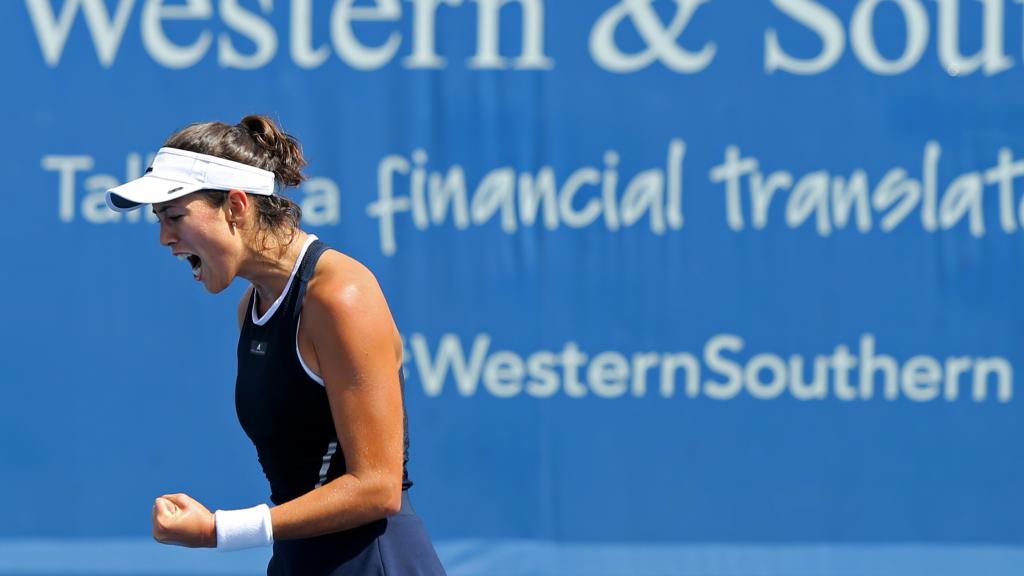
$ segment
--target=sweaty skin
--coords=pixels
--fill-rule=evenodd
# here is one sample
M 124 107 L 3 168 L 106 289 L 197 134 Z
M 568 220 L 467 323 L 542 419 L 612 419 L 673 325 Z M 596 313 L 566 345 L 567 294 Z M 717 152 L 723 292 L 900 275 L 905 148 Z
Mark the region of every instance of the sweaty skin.
M 350 529 L 399 512 L 401 505 L 403 457 L 403 407 L 398 377 L 402 356 L 401 339 L 377 280 L 359 261 L 330 250 L 322 256 L 309 283 L 302 310 L 298 337 L 300 353 L 306 365 L 323 379 L 340 445 L 345 454 L 346 474 L 298 498 L 271 509 L 274 540 L 310 537 Z M 258 291 L 261 304 L 267 308 L 282 294 L 307 234 L 297 229 L 285 246 L 271 242 L 264 248 L 264 237 L 255 231 L 253 207 L 244 192 L 231 190 L 223 207 L 214 207 L 195 194 L 153 206 L 160 223 L 160 241 L 175 254 L 195 255 L 201 262 L 198 279 L 212 294 L 224 290 L 238 276 L 254 284 L 244 295 L 237 311 L 242 322 L 252 288 Z M 168 494 L 156 499 L 153 510 L 153 537 L 161 542 L 193 547 L 216 547 L 216 533 L 213 513 L 186 494 Z

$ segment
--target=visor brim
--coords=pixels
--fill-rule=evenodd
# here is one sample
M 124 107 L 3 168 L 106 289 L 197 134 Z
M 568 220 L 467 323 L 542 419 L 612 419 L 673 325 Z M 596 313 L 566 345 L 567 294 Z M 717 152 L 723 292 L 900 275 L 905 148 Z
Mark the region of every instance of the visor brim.
M 162 178 L 148 174 L 107 191 L 105 199 L 108 206 L 111 210 L 118 212 L 127 212 L 147 204 L 154 204 L 169 201 L 195 192 L 204 188 L 202 184 L 188 183 Z

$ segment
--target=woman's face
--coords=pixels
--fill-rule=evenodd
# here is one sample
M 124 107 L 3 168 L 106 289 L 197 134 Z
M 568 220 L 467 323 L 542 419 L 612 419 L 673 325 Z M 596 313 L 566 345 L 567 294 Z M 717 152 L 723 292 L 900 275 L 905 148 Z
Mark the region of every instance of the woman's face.
M 170 248 L 172 253 L 188 264 L 195 279 L 203 284 L 210 293 L 218 293 L 228 287 L 237 273 L 238 265 L 242 251 L 239 238 L 232 228 L 227 212 L 224 208 L 211 206 L 198 192 L 167 202 L 153 205 L 153 211 L 158 217 L 160 228 L 160 243 Z

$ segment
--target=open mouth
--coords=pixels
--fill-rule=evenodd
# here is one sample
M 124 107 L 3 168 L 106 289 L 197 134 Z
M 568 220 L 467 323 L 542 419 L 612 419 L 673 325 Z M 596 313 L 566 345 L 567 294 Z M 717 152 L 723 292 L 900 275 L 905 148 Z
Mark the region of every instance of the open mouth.
M 202 267 L 202 261 L 200 257 L 194 254 L 188 253 L 181 253 L 176 256 L 181 260 L 189 262 L 194 279 L 199 279 Z

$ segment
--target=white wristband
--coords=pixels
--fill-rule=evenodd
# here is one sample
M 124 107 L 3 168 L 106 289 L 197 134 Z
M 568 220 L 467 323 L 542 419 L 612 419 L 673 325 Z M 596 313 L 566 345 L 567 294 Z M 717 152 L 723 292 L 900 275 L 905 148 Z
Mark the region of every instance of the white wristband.
M 268 546 L 273 544 L 273 534 L 270 509 L 265 503 L 252 508 L 237 510 L 217 510 L 214 515 L 217 539 L 217 549 L 224 551 L 255 547 Z

